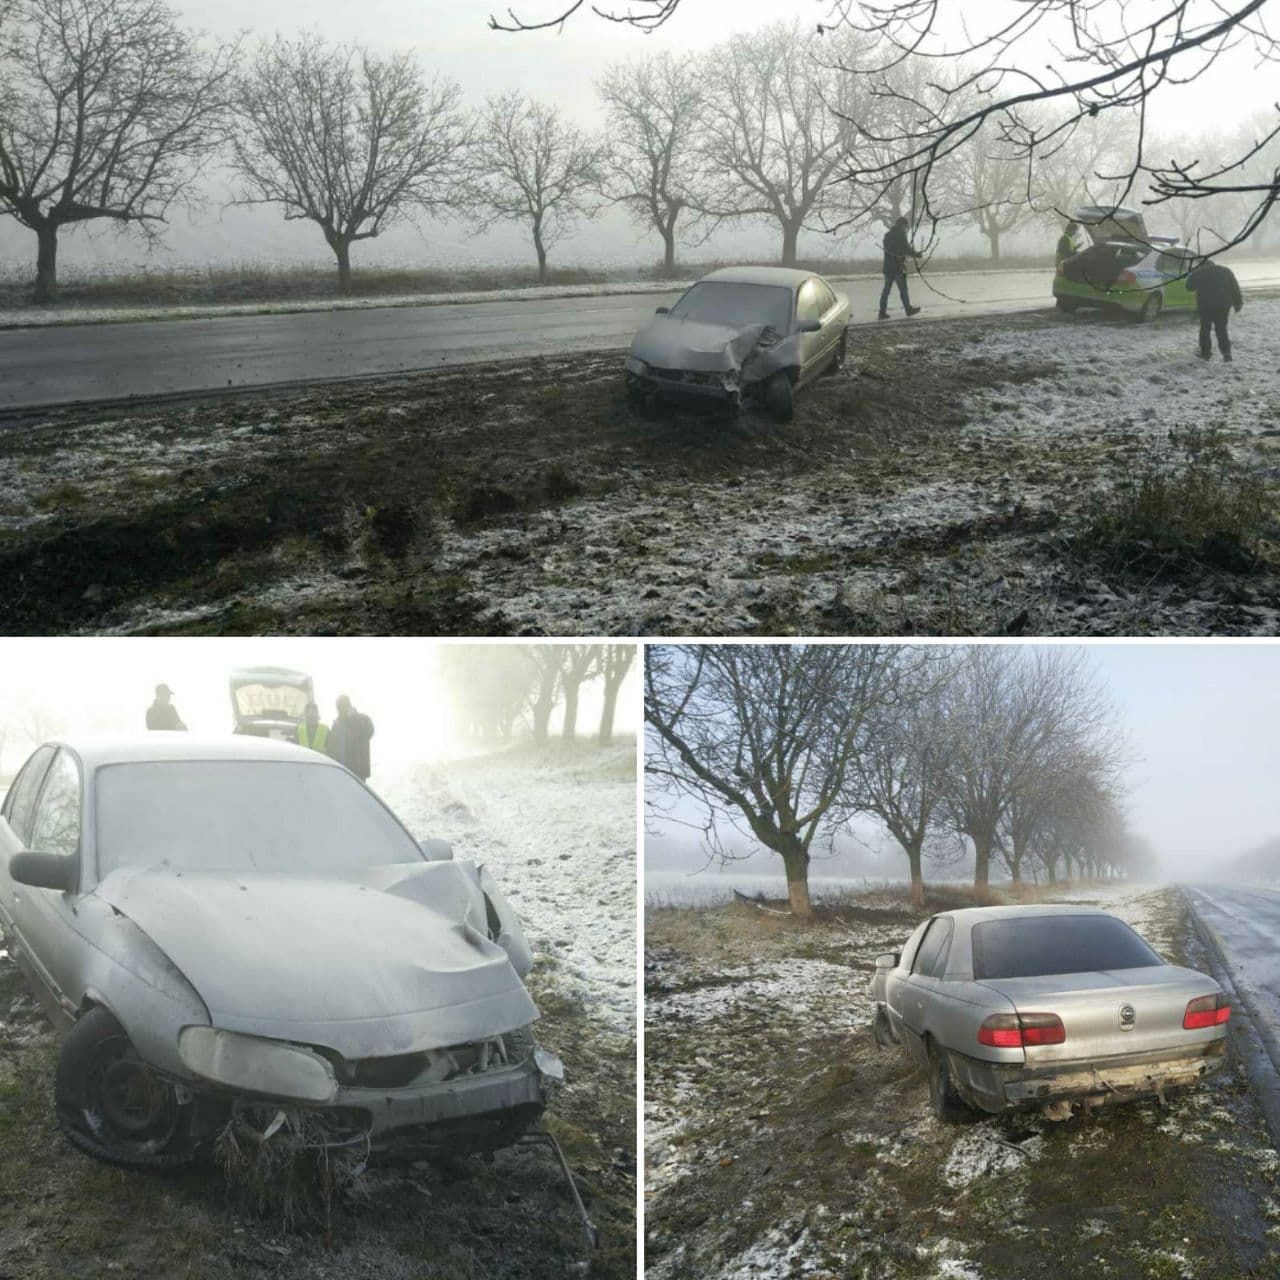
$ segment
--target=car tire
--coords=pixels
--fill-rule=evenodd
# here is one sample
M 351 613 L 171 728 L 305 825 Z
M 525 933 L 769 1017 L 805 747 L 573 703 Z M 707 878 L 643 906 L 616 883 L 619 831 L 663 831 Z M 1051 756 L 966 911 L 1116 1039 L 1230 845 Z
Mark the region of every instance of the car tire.
M 794 389 L 790 378 L 786 372 L 781 371 L 772 375 L 765 383 L 763 389 L 763 399 L 770 416 L 776 421 L 784 424 L 792 421 L 794 414 Z
M 841 370 L 845 365 L 847 358 L 848 334 L 847 327 L 842 333 L 835 347 L 835 353 L 829 369 L 833 372 Z
M 1138 323 L 1150 323 L 1159 318 L 1163 308 L 1163 295 L 1156 290 L 1149 294 L 1137 316 Z
M 63 1043 L 55 1077 L 55 1102 L 60 1128 L 68 1141 L 85 1153 L 107 1163 L 135 1171 L 174 1172 L 189 1167 L 197 1159 L 198 1145 L 190 1133 L 195 1108 L 191 1101 L 182 1102 L 172 1084 L 160 1078 L 143 1062 L 123 1028 L 109 1010 L 97 1005 L 86 1012 L 71 1029 Z
M 954 1122 L 964 1119 L 970 1111 L 956 1091 L 952 1080 L 948 1055 L 930 1038 L 927 1042 L 929 1068 L 928 1069 L 931 1111 L 938 1120 L 945 1122 Z
M 1071 313 L 1077 310 L 1078 302 L 1076 299 L 1062 296 L 1055 297 L 1055 304 L 1057 309 L 1065 313 Z

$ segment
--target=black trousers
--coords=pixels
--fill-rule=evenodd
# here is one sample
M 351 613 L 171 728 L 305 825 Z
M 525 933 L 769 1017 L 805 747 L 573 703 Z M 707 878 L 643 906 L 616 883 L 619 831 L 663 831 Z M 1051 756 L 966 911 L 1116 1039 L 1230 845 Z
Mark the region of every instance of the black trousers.
M 901 270 L 894 274 L 884 274 L 884 286 L 880 298 L 879 309 L 882 313 L 886 311 L 890 294 L 895 284 L 896 284 L 904 309 L 911 307 L 908 290 L 906 270 Z
M 1199 345 L 1202 356 L 1209 357 L 1212 351 L 1212 335 L 1216 334 L 1218 347 L 1223 357 L 1231 355 L 1231 345 L 1228 332 L 1230 307 L 1199 311 Z

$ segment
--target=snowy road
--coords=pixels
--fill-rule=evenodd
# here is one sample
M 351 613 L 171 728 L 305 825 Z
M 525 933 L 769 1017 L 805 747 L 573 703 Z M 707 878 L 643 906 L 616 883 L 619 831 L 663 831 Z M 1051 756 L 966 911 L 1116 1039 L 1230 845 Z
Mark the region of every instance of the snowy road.
M 0 410 L 80 401 L 152 396 L 413 371 L 448 365 L 623 347 L 656 307 L 676 296 L 652 293 L 420 306 L 373 306 L 357 309 L 96 324 L 59 325 L 0 331 Z M 914 299 L 931 318 L 1011 312 L 1048 305 L 1050 280 L 1047 270 L 937 273 L 912 283 Z M 852 300 L 854 323 L 873 323 L 881 280 L 865 275 L 840 283 Z M 1280 286 L 1280 260 L 1250 260 L 1233 264 L 1246 290 Z

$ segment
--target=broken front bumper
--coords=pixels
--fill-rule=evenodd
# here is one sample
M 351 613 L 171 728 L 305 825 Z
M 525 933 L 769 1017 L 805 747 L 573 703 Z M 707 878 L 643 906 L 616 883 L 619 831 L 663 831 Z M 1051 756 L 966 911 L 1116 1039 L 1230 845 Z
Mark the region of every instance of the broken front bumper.
M 741 402 L 741 388 L 739 375 L 735 372 L 718 372 L 659 368 L 630 356 L 626 366 L 626 384 L 629 391 L 665 397 L 698 399 L 736 405 Z
M 1198 1083 L 1221 1067 L 1224 1060 L 1224 1039 L 1173 1051 L 1161 1050 L 1105 1058 L 1092 1061 L 1064 1062 L 1041 1066 L 994 1064 L 952 1053 L 953 1077 L 961 1094 L 970 1104 L 992 1113 L 1059 1102 L 1096 1106 L 1154 1096 Z

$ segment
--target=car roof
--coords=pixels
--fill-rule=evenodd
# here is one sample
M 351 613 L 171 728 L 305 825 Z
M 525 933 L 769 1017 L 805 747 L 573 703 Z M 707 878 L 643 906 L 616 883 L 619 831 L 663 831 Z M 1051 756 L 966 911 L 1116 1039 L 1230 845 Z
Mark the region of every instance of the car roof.
M 723 267 L 701 278 L 700 283 L 704 281 L 720 281 L 749 284 L 783 286 L 793 289 L 817 273 L 791 268 L 758 266 Z
M 200 736 L 181 731 L 153 731 L 127 734 L 86 734 L 52 740 L 43 745 L 68 747 L 88 770 L 119 763 L 144 763 L 189 760 L 207 760 L 289 761 L 330 765 L 335 763 L 316 752 L 296 744 L 249 735 Z
M 1108 915 L 1101 907 L 1070 904 L 1023 904 L 1019 905 L 963 908 L 937 913 L 969 927 L 979 924 L 1002 919 L 1053 916 L 1086 916 Z

